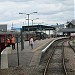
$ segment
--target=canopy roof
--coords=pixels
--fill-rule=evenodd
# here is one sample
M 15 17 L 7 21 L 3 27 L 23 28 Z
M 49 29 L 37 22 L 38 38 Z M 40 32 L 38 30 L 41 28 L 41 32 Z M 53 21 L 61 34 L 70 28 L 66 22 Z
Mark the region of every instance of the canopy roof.
M 24 31 L 28 31 L 29 28 L 29 31 L 33 31 L 42 30 L 55 30 L 55 27 L 48 26 L 42 25 L 35 25 L 31 26 L 22 26 L 22 30 Z

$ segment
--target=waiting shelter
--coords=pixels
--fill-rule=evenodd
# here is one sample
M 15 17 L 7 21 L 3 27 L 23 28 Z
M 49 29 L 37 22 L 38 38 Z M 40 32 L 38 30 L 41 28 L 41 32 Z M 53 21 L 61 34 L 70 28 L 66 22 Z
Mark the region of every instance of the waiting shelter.
M 29 26 L 22 26 L 22 30 L 25 31 L 36 31 L 34 32 L 41 31 L 41 32 L 44 31 L 49 30 L 49 34 L 50 34 L 50 30 L 55 30 L 55 27 L 48 26 L 44 25 L 31 25 Z

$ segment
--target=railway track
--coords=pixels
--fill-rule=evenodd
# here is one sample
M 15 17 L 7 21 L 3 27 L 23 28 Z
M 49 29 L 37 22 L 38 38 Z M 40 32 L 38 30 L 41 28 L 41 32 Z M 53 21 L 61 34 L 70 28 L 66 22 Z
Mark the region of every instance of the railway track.
M 44 70 L 43 75 L 68 75 L 68 73 L 67 73 L 64 59 L 64 47 L 63 43 L 64 45 L 63 41 L 59 40 L 61 41 L 59 41 L 54 44 L 52 52 L 51 52 L 49 57 L 46 63 L 45 69 Z
M 74 46 L 71 45 L 69 40 L 68 43 L 70 47 L 74 52 L 75 54 L 75 51 Z

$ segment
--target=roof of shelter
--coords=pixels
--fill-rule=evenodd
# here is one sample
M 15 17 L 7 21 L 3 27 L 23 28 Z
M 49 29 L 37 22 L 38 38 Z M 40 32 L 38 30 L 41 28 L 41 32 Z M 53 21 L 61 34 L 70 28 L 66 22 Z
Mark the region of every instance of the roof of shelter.
M 29 31 L 33 31 L 40 30 L 55 30 L 55 27 L 48 26 L 42 25 L 35 25 L 31 26 L 22 26 L 23 31 L 28 31 L 29 28 Z

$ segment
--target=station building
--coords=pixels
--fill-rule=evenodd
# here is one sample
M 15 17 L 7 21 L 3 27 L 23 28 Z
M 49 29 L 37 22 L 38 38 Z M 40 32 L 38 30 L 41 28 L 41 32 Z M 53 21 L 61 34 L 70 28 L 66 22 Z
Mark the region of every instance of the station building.
M 7 31 L 7 24 L 0 24 L 0 31 Z
M 60 29 L 59 30 L 58 32 L 63 32 L 63 36 L 75 36 L 75 20 L 70 21 L 72 22 L 67 22 L 65 26 L 67 27 Z

